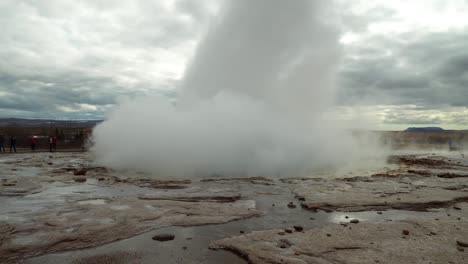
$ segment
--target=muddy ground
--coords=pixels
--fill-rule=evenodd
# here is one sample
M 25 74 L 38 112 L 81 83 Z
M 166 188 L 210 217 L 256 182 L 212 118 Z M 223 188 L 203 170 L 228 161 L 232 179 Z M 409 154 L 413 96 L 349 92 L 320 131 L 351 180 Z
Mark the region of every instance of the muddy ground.
M 115 172 L 95 164 L 89 153 L 22 153 L 0 155 L 0 263 L 209 263 L 468 263 L 468 160 L 461 153 L 398 155 L 391 156 L 387 165 L 375 171 L 351 171 L 337 177 L 327 177 L 325 173 L 302 178 L 227 178 L 167 179 L 135 172 Z

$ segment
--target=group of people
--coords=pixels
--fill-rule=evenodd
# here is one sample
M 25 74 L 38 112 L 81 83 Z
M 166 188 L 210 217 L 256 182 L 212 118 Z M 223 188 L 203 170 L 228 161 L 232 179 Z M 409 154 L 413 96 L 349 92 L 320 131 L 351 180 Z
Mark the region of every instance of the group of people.
M 16 142 L 17 140 L 15 136 L 10 136 L 9 138 L 9 142 L 10 152 L 17 152 L 16 149 Z M 5 147 L 6 139 L 4 135 L 0 135 L 0 152 L 6 152 Z
M 16 136 L 11 136 L 7 137 L 3 135 L 0 135 L 0 152 L 6 152 L 6 147 L 10 146 L 9 147 L 10 152 L 17 152 L 17 140 Z M 48 138 L 49 150 L 50 152 L 58 150 L 57 149 L 57 139 L 55 136 L 51 136 Z M 37 136 L 34 136 L 30 137 L 30 146 L 32 151 L 35 151 L 38 143 L 38 138 Z M 8 142 L 10 144 L 7 146 Z
M 57 138 L 54 136 L 49 136 L 48 141 L 49 146 L 49 150 L 50 152 L 58 150 L 57 149 Z M 36 150 L 36 146 L 38 142 L 38 140 L 37 136 L 33 136 L 30 138 L 30 142 L 31 150 L 34 151 Z

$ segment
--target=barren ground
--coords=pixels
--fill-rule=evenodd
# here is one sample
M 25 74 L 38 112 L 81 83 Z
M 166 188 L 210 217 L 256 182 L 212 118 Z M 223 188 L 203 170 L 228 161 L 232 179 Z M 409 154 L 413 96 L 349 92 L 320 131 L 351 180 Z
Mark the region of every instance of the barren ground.
M 95 165 L 88 153 L 23 153 L 0 155 L 0 263 L 228 263 L 468 263 L 468 160 L 459 153 L 404 155 L 390 156 L 388 166 L 372 173 L 350 172 L 337 178 L 314 176 L 303 178 L 232 178 L 166 179 L 134 172 L 119 173 Z M 161 234 L 175 235 L 173 240 L 164 242 L 153 240 L 153 236 Z

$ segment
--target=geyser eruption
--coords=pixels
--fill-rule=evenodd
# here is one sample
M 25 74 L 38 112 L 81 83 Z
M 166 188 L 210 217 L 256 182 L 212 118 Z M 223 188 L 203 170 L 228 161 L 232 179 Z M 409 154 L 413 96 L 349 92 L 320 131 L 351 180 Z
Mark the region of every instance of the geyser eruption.
M 177 101 L 172 103 L 163 98 L 142 98 L 122 104 L 109 116 L 108 120 L 95 129 L 93 150 L 99 162 L 117 169 L 134 169 L 150 172 L 160 176 L 227 175 L 245 176 L 256 175 L 302 175 L 319 166 L 340 165 L 355 156 L 356 144 L 338 124 L 324 120 L 321 115 L 333 105 L 335 77 L 340 55 L 337 32 L 325 19 L 329 12 L 326 1 L 297 0 L 293 1 L 273 0 L 234 0 L 226 2 L 221 14 L 200 43 L 180 85 Z

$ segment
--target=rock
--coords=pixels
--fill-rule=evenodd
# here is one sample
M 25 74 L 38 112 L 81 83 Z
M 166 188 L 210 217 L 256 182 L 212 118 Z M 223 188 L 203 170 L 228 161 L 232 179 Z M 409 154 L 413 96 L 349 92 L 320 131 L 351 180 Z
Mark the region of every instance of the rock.
M 303 231 L 303 227 L 301 226 L 294 226 L 292 227 L 296 230 L 294 231 L 301 232 Z
M 305 201 L 306 200 L 305 197 L 301 196 L 297 196 L 296 198 L 300 201 Z
M 152 239 L 158 241 L 162 242 L 174 240 L 175 238 L 175 236 L 171 234 L 158 234 L 160 235 L 156 235 L 152 237 Z
M 356 224 L 360 222 L 358 219 L 353 219 L 349 222 L 355 224 Z
M 278 243 L 278 247 L 283 248 L 281 249 L 289 248 L 294 244 L 289 241 L 290 240 L 284 239 L 280 239 Z
M 51 162 L 46 163 L 49 165 L 53 165 L 53 163 Z
M 382 212 L 378 211 L 380 212 L 377 212 L 377 214 L 382 215 Z
M 468 247 L 468 241 L 464 241 L 458 240 L 456 242 L 458 246 L 462 247 L 466 247 L 464 248 Z
M 423 221 L 414 220 L 410 223 L 398 222 L 373 224 L 366 222 L 356 226 L 351 230 L 344 231 L 342 227 L 335 224 L 331 224 L 310 229 L 304 232 L 296 232 L 288 235 L 286 240 L 284 236 L 277 235 L 278 230 L 258 231 L 244 236 L 228 238 L 210 243 L 210 249 L 222 249 L 233 251 L 237 254 L 248 257 L 249 263 L 255 264 L 272 263 L 287 263 L 291 264 L 308 263 L 358 263 L 363 264 L 390 263 L 409 264 L 425 262 L 438 263 L 466 263 L 466 255 L 458 254 L 453 251 L 467 251 L 465 247 L 461 247 L 452 243 L 446 243 L 448 237 L 453 236 L 468 237 L 468 223 L 459 224 L 460 231 L 456 229 L 450 221 L 443 222 Z M 411 238 L 402 239 L 401 233 L 394 230 L 411 230 Z M 428 229 L 437 232 L 441 235 L 427 239 Z M 292 242 L 290 250 L 287 242 Z
M 106 179 L 102 177 L 101 177 L 97 179 L 99 180 L 97 181 L 104 181 Z
M 407 236 L 411 233 L 407 230 L 403 230 L 402 233 L 403 235 Z
M 297 206 L 291 202 L 286 206 L 289 208 L 296 208 Z
M 453 206 L 453 209 L 457 210 L 461 210 L 461 208 L 457 206 Z
M 293 233 L 293 230 L 289 228 L 286 228 L 284 231 L 287 233 Z
M 84 177 L 78 177 L 74 178 L 74 181 L 79 183 L 83 183 L 87 181 L 88 180 Z
M 86 169 L 79 169 L 74 171 L 74 175 L 78 176 L 82 176 L 86 175 L 86 174 L 88 170 Z
M 278 232 L 278 235 L 284 236 L 285 234 L 285 232 L 281 231 L 282 232 Z
M 245 232 L 244 231 L 240 231 L 240 234 L 244 234 Z

